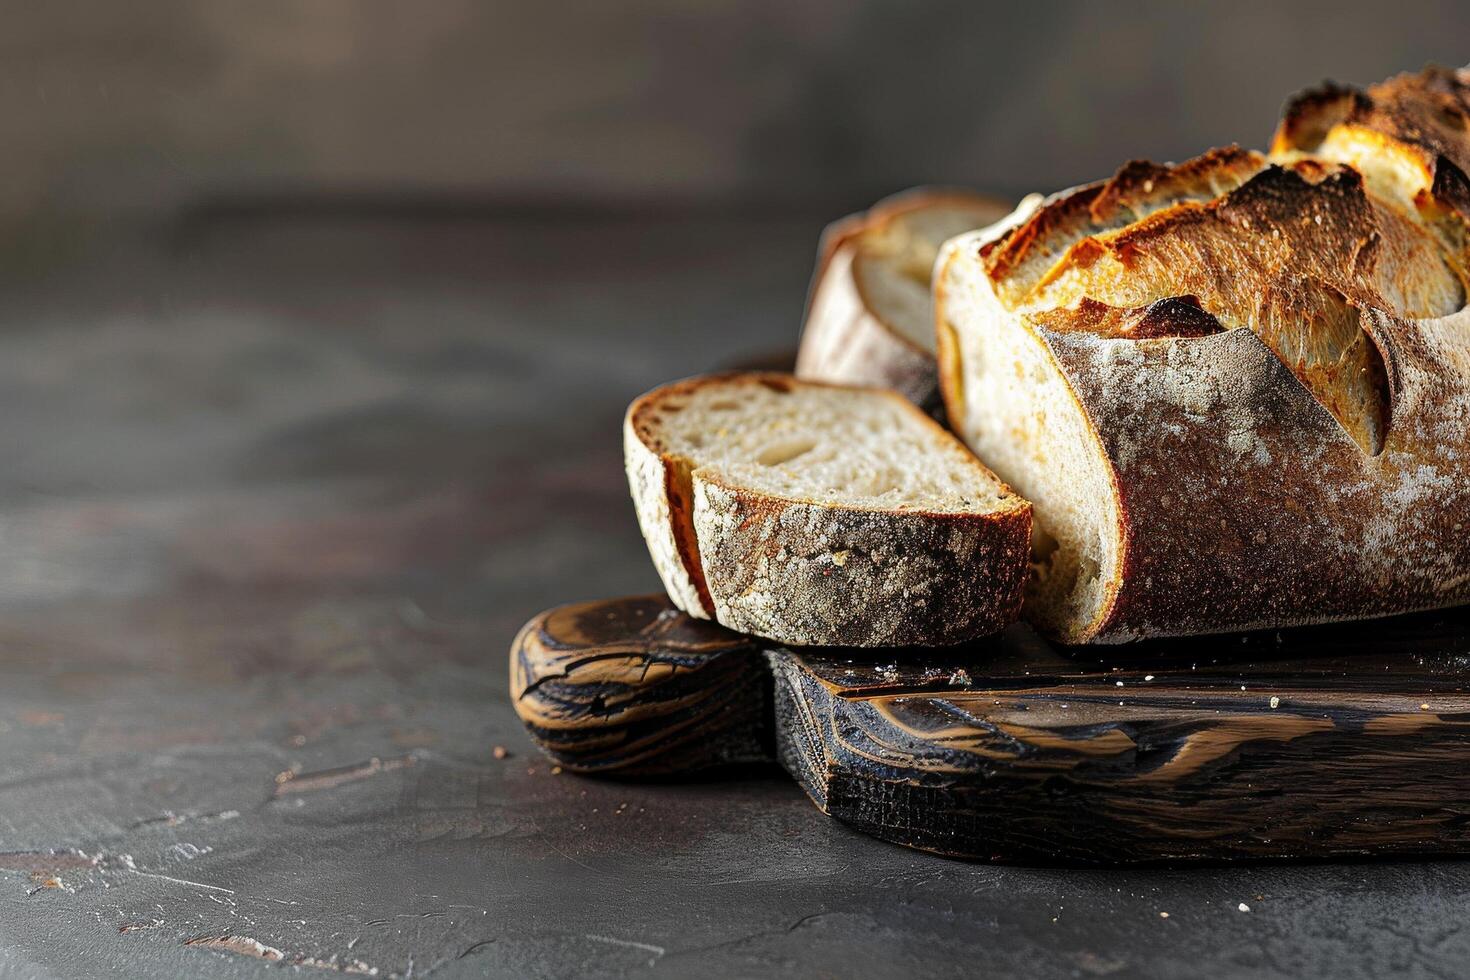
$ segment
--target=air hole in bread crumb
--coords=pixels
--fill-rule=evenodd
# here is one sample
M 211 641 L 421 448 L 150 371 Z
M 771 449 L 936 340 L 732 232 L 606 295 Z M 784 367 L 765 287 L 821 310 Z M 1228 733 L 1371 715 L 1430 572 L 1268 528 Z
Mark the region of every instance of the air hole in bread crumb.
M 1090 555 L 1081 555 L 1078 562 L 1078 573 L 1080 581 L 1087 583 L 1095 581 L 1099 577 L 1100 566 L 1097 560 Z
M 816 443 L 811 440 L 790 440 L 783 442 L 779 442 L 765 448 L 757 457 L 757 461 L 762 465 L 770 467 L 778 466 L 792 461 L 809 452 L 815 448 Z
M 1059 547 L 1059 543 L 1056 538 L 1038 523 L 1033 523 L 1032 542 L 1033 560 L 1040 565 L 1052 559 Z
M 876 476 L 870 480 L 868 484 L 861 492 L 873 497 L 880 497 L 899 488 L 897 483 L 888 476 Z

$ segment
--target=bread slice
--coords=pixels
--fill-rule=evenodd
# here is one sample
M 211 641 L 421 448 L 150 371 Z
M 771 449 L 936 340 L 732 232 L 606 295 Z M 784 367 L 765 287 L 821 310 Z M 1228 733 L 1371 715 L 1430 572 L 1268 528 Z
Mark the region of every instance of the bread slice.
M 656 389 L 633 402 L 625 420 L 625 458 L 632 496 L 653 560 L 674 603 L 693 616 L 713 619 L 730 628 L 792 645 L 894 646 L 955 644 L 999 630 L 1018 616 L 1027 569 L 1031 510 L 940 426 L 894 392 L 801 381 L 779 373 L 738 373 L 689 379 Z
M 999 237 L 964 236 L 947 244 L 936 274 L 940 375 L 950 421 L 971 448 L 1035 506 L 1035 572 L 1026 603 L 1028 619 L 1068 643 L 1299 625 L 1389 614 L 1470 602 L 1470 460 L 1463 421 L 1470 416 L 1470 320 L 1465 255 L 1442 226 L 1456 201 L 1436 197 L 1432 179 L 1406 195 L 1394 169 L 1293 150 L 1274 159 L 1227 148 L 1175 167 L 1130 163 L 1111 180 L 1057 195 L 1034 213 L 1007 219 Z M 1300 145 L 1332 145 L 1331 141 L 1298 129 Z M 1393 133 L 1374 130 L 1402 156 Z
M 1010 211 L 1010 204 L 960 189 L 916 188 L 882 200 L 869 211 L 831 224 L 824 233 L 810 293 L 796 369 L 798 377 L 835 383 L 892 388 L 926 409 L 938 406 L 931 276 L 940 246 L 950 237 L 992 224 Z

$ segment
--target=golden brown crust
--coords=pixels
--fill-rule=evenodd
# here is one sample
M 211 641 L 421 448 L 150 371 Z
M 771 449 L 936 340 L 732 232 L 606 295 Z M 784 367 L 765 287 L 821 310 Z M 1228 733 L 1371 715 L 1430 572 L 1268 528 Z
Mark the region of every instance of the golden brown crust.
M 1119 220 L 1134 221 L 1145 217 L 1160 207 L 1188 200 L 1208 200 L 1243 183 L 1263 168 L 1264 161 L 1259 153 L 1231 145 L 1210 150 L 1179 165 L 1164 165 L 1145 160 L 1129 161 L 1106 183 L 1088 208 L 1092 222 L 1099 227 L 1113 226 Z
M 985 261 L 986 270 L 993 280 L 1000 282 L 1014 275 L 1024 263 L 1052 258 L 1069 245 L 1080 229 L 1091 226 L 1091 209 L 1107 182 L 1103 181 L 1062 192 L 1047 199 L 1029 218 L 982 247 L 980 254 Z
M 1169 166 L 1136 159 L 1122 166 L 1110 179 L 1055 195 L 1025 221 L 982 249 L 988 275 L 998 284 L 1019 275 L 1027 266 L 1048 265 L 1084 237 L 1114 230 L 1166 207 L 1189 201 L 1206 201 L 1245 182 L 1265 165 L 1260 154 L 1233 146 L 1214 149 L 1181 165 Z
M 1359 174 L 1348 168 L 1303 161 L 1288 167 L 1268 166 L 1235 189 L 1206 203 L 1188 200 L 1168 206 L 1113 232 L 1090 235 L 1077 241 L 1018 305 L 1044 307 L 1057 306 L 1054 285 L 1077 272 L 1087 273 L 1076 284 L 1096 300 L 1105 294 L 1195 293 L 1207 307 L 1242 324 L 1250 319 L 1251 296 L 1269 283 L 1309 278 L 1328 283 L 1353 301 L 1412 316 L 1429 315 L 1459 293 L 1457 278 L 1430 235 L 1416 221 L 1368 197 Z
M 1312 151 L 1319 146 L 1334 126 L 1371 109 L 1371 102 L 1361 89 L 1327 80 L 1317 87 L 1299 92 L 1288 100 L 1272 142 L 1271 153 L 1282 154 L 1292 150 Z
M 1118 231 L 1080 239 L 1019 303 L 1024 309 L 1046 311 L 1045 325 L 1052 330 L 1086 330 L 1112 336 L 1198 336 L 1204 322 L 1184 305 L 1156 312 L 1142 335 L 1126 317 L 1099 317 L 1096 304 L 1142 310 L 1171 297 L 1187 296 L 1227 327 L 1249 326 L 1271 347 L 1366 451 L 1378 452 L 1387 420 L 1386 379 L 1377 342 L 1362 326 L 1362 312 L 1371 308 L 1411 317 L 1443 315 L 1464 303 L 1458 279 L 1431 234 L 1409 216 L 1370 198 L 1355 170 L 1303 161 L 1287 168 L 1269 166 L 1232 191 L 1208 203 L 1189 201 L 1156 211 Z
M 1416 155 L 1424 168 L 1432 196 L 1470 218 L 1470 183 L 1465 176 L 1470 170 L 1470 73 L 1431 65 L 1418 73 L 1404 73 L 1374 85 L 1365 91 L 1331 82 L 1292 98 L 1272 143 L 1272 153 L 1317 152 L 1335 127 L 1353 127 L 1385 135 Z

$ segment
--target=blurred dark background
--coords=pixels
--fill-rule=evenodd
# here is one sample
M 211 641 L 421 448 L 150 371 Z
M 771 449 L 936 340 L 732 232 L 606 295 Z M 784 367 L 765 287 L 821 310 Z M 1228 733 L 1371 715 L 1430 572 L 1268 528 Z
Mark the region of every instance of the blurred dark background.
M 219 0 L 36 4 L 10 11 L 0 44 L 0 114 L 6 130 L 0 209 L 9 219 L 44 214 L 159 217 L 202 202 L 322 197 L 336 201 L 471 202 L 480 208 L 731 207 L 836 212 L 916 181 L 947 181 L 1015 193 L 1093 179 L 1130 157 L 1177 158 L 1229 140 L 1261 146 L 1286 95 L 1327 77 L 1363 83 L 1431 61 L 1458 64 L 1470 59 L 1470 6 L 1450 0 L 1190 3 L 1169 2 L 903 3 L 874 0 L 630 0 L 618 3 L 341 0 L 230 2 Z

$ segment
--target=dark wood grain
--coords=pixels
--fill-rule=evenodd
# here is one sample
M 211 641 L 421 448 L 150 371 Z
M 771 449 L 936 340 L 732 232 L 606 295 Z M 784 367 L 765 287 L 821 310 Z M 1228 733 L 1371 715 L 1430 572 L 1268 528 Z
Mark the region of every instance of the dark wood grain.
M 1366 624 L 1143 646 L 1112 652 L 1056 649 L 1020 626 L 987 643 L 939 657 L 913 652 L 883 661 L 828 653 L 775 652 L 777 731 L 782 761 L 823 811 L 877 837 L 930 851 L 969 858 L 1094 863 L 1470 853 L 1470 697 L 1464 692 L 1470 617 L 1461 611 Z
M 987 641 L 951 651 L 766 650 L 774 682 L 775 736 L 781 761 L 824 812 L 876 837 L 928 851 L 966 858 L 1094 864 L 1470 853 L 1470 697 L 1464 686 L 1470 659 L 1470 615 L 1464 610 L 1363 624 L 1111 648 L 1057 648 L 1021 625 Z M 702 686 L 765 688 L 742 641 L 646 597 L 569 607 L 550 619 L 561 653 L 540 655 L 545 617 L 532 623 L 517 646 L 517 662 L 538 663 L 564 687 L 526 689 L 520 709 L 540 743 L 559 758 L 578 758 L 578 739 L 591 739 L 590 759 L 636 757 L 641 771 L 671 773 L 711 758 L 750 755 L 752 712 L 723 713 L 734 693 Z M 668 676 L 639 665 L 663 662 L 671 637 L 710 660 L 705 668 L 685 659 L 676 694 Z M 606 664 L 617 664 L 616 710 L 588 711 L 589 699 L 607 689 Z M 647 705 L 659 706 L 639 717 L 634 753 L 620 748 L 625 716 Z M 543 701 L 574 723 L 559 729 L 527 711 Z M 569 666 L 591 651 L 607 659 L 590 661 L 583 681 Z M 714 661 L 739 652 L 741 670 L 713 670 Z M 711 707 L 697 722 L 685 708 L 692 703 Z M 668 718 L 671 738 L 656 734 Z
M 677 775 L 723 766 L 769 762 L 772 758 L 769 676 L 760 649 L 748 638 L 676 611 L 663 597 L 647 596 L 612 601 L 571 604 L 544 612 L 525 625 L 512 646 L 511 690 L 517 712 L 538 746 L 563 767 L 575 772 L 635 776 Z

